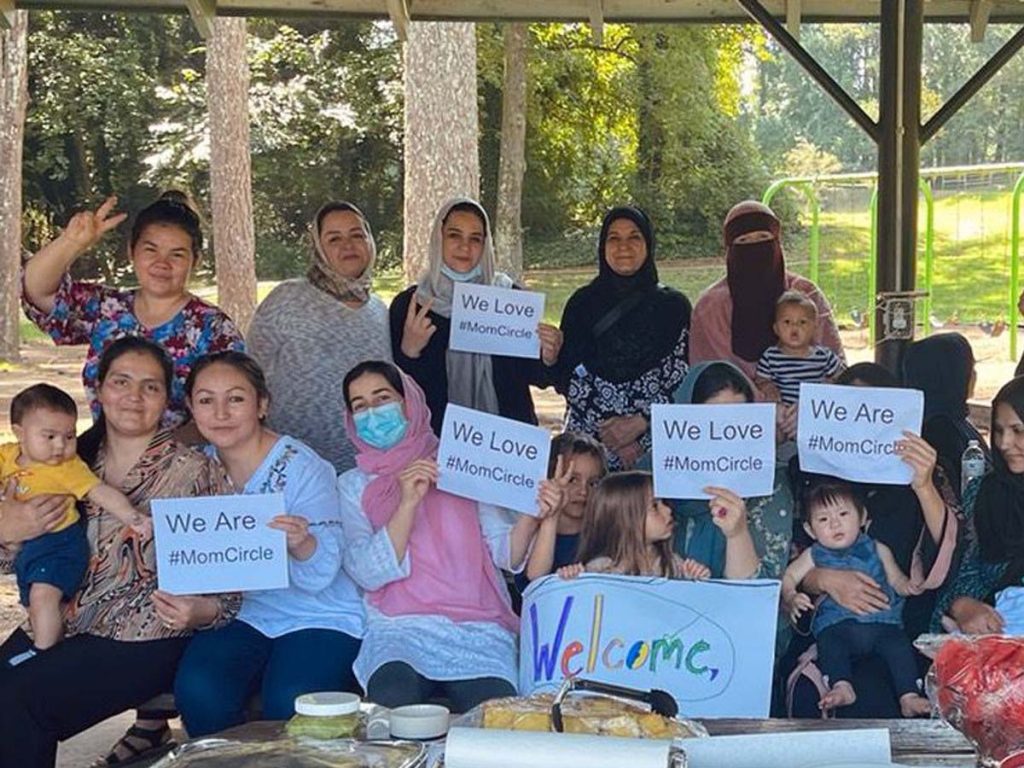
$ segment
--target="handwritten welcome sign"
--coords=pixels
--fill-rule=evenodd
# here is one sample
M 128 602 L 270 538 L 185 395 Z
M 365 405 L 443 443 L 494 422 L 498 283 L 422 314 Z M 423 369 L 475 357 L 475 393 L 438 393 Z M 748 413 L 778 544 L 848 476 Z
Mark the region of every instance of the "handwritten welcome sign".
M 701 489 L 710 485 L 728 488 L 742 497 L 771 495 L 774 485 L 775 453 L 775 407 L 771 404 L 680 405 L 654 404 L 651 413 L 652 445 L 655 493 L 658 497 L 684 499 L 706 499 L 710 497 Z
M 455 283 L 452 304 L 451 329 L 449 345 L 452 350 L 538 359 L 540 355 L 540 342 L 537 332 L 537 327 L 544 315 L 545 294 L 466 283 Z
M 155 499 L 151 502 L 159 588 L 172 594 L 203 594 L 285 588 L 289 585 L 286 539 L 285 533 L 268 527 L 271 518 L 285 513 L 283 493 L 167 499 Z
M 570 581 L 553 575 L 531 583 L 524 596 L 520 637 L 519 692 L 524 695 L 537 691 L 556 689 L 567 676 L 574 675 L 639 689 L 658 688 L 672 693 L 685 716 L 712 717 L 768 717 L 769 710 L 780 582 L 772 580 L 699 582 L 606 575 L 586 575 Z
M 923 413 L 923 394 L 920 390 L 813 384 L 803 383 L 800 388 L 797 437 L 800 465 L 803 471 L 832 475 L 856 482 L 870 482 L 884 484 L 908 484 L 913 476 L 912 468 L 900 458 L 896 451 L 897 443 L 904 439 L 904 430 L 920 435 Z
M 437 461 L 439 469 L 438 488 L 454 494 L 533 515 L 537 514 L 537 495 L 540 482 L 546 478 L 551 435 L 545 429 L 455 405 L 449 404 L 445 412 Z

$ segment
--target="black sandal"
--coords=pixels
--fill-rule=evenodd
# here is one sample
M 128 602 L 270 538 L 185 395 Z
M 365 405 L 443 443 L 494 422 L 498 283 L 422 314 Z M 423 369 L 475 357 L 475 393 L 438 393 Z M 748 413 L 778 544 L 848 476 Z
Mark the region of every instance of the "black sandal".
M 172 740 L 170 727 L 165 723 L 162 727 L 154 729 L 146 729 L 133 724 L 117 742 L 106 756 L 99 759 L 92 764 L 91 768 L 102 768 L 106 766 L 129 766 L 143 760 L 157 757 L 171 750 L 177 744 Z M 118 752 L 128 752 L 128 757 L 119 756 Z M 140 748 L 135 743 L 141 743 L 146 745 Z

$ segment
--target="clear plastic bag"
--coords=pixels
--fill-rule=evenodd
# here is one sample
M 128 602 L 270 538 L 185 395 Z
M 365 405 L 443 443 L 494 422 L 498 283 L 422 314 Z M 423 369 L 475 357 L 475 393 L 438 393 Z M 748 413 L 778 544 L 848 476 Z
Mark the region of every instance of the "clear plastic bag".
M 173 751 L 155 764 L 153 768 L 419 768 L 425 764 L 426 754 L 422 744 L 408 742 L 361 742 L 353 740 L 321 741 L 301 738 L 297 739 L 285 738 L 266 741 L 241 741 L 226 739 L 209 738 L 192 741 Z
M 933 637 L 927 654 L 934 658 L 934 664 L 928 674 L 927 687 L 929 697 L 942 718 L 976 745 L 983 765 L 994 766 L 1009 756 L 1024 750 L 1024 637 L 987 636 L 946 636 L 940 641 Z

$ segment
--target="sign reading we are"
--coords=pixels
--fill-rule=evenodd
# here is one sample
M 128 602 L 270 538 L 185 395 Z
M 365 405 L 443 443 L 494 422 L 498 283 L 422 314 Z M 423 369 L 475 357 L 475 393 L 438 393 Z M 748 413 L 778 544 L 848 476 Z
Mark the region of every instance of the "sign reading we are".
M 205 594 L 285 588 L 289 585 L 286 534 L 267 525 L 273 517 L 285 514 L 283 493 L 234 495 L 168 499 L 154 499 L 151 503 L 159 588 L 172 594 Z
M 800 389 L 797 439 L 801 471 L 837 476 L 851 481 L 887 484 L 909 484 L 914 471 L 899 455 L 897 447 L 907 431 L 919 435 L 921 430 L 924 402 L 922 391 L 910 389 L 828 385 L 802 383 Z
M 449 346 L 451 350 L 537 359 L 540 357 L 540 340 L 536 329 L 544 315 L 545 294 L 466 283 L 457 283 L 454 288 Z
M 670 692 L 688 717 L 767 717 L 769 712 L 780 582 L 773 580 L 733 581 L 689 581 L 586 574 L 570 581 L 554 575 L 532 582 L 524 595 L 520 634 L 519 693 L 557 689 L 566 677 L 577 674 L 595 680 L 643 690 L 657 688 Z

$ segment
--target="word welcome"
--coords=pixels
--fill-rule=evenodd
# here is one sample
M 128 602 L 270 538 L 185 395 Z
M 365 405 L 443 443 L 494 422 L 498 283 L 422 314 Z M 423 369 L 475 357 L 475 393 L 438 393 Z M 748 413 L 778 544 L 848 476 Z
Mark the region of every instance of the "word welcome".
M 709 486 L 725 487 L 744 497 L 769 495 L 774 486 L 775 443 L 774 436 L 774 406 L 768 404 L 682 405 L 655 404 L 651 416 L 655 494 L 666 498 L 698 499 L 709 498 L 702 488 Z
M 442 490 L 476 500 L 502 506 L 532 515 L 537 514 L 536 489 L 545 476 L 550 448 L 550 436 L 547 430 L 449 403 L 445 413 L 438 455 L 439 476 L 438 487 Z
M 449 345 L 452 350 L 537 359 L 540 355 L 540 341 L 536 331 L 544 311 L 545 295 L 538 293 L 458 282 L 454 288 L 451 319 L 452 323 Z
M 552 576 L 531 583 L 524 596 L 520 633 L 519 690 L 525 695 L 535 691 L 556 689 L 565 678 L 574 675 L 639 689 L 659 688 L 672 693 L 688 715 L 715 717 L 767 717 L 769 706 L 779 583 L 775 581 L 726 582 L 712 581 L 698 582 L 587 574 L 571 581 Z
M 899 457 L 899 445 L 905 438 L 904 432 L 920 434 L 923 412 L 923 394 L 917 390 L 886 388 L 855 387 L 804 383 L 800 389 L 797 438 L 801 470 L 831 475 L 857 482 L 872 482 L 886 484 L 907 484 L 912 478 L 912 468 Z
M 284 496 L 280 493 L 173 499 L 157 499 L 152 502 L 158 580 L 159 588 L 173 594 L 197 594 L 274 589 L 288 587 L 286 534 L 267 526 L 273 517 L 284 514 Z

